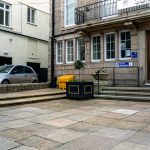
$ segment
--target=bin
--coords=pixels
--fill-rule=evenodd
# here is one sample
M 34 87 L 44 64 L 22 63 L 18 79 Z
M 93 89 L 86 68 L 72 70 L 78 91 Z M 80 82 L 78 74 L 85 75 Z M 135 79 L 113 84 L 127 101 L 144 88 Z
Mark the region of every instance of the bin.
M 61 89 L 66 89 L 66 82 L 68 82 L 75 79 L 75 76 L 73 75 L 64 75 L 59 77 L 58 76 L 57 82 L 60 90 Z

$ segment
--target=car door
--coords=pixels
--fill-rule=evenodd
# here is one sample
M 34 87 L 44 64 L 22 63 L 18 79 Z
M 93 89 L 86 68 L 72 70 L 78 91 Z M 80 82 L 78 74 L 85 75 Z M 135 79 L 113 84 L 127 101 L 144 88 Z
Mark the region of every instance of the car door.
M 25 67 L 23 66 L 17 66 L 15 67 L 14 67 L 10 74 L 11 74 L 11 83 L 17 84 L 18 83 L 26 83 L 27 81 L 27 77 L 25 73 Z
M 27 77 L 27 81 L 28 83 L 32 83 L 34 75 L 34 73 L 30 68 L 25 66 L 25 72 Z

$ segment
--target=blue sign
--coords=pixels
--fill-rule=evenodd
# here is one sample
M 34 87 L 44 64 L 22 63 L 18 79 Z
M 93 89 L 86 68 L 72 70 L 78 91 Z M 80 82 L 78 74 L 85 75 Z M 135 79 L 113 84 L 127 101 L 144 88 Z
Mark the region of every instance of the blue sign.
M 133 63 L 131 62 L 119 62 L 121 63 L 116 63 L 116 67 L 129 67 L 133 66 Z
M 132 52 L 131 57 L 133 58 L 137 58 L 138 56 L 137 52 Z

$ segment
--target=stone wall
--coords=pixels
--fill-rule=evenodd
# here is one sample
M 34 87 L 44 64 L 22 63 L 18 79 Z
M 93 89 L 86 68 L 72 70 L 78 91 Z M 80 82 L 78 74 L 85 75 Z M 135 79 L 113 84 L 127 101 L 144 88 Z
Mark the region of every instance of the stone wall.
M 5 93 L 17 92 L 24 91 L 35 90 L 39 89 L 43 89 L 48 88 L 48 83 L 33 83 L 29 84 L 12 84 L 4 85 L 0 85 L 0 93 L 4 94 Z

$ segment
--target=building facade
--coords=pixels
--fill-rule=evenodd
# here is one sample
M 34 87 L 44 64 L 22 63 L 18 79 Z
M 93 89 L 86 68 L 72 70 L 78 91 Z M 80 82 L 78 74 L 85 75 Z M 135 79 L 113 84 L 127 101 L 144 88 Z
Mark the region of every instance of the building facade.
M 85 64 L 82 74 L 88 76 L 94 73 L 99 70 L 104 70 L 113 74 L 112 78 L 116 77 L 119 80 L 128 80 L 130 84 L 133 81 L 137 81 L 137 85 L 144 85 L 150 81 L 150 14 L 150 0 L 62 0 L 61 1 L 55 0 L 55 20 L 56 24 L 55 29 L 55 76 L 59 76 L 65 74 L 77 74 L 77 70 L 74 70 L 74 62 L 77 60 L 82 60 Z M 116 70 L 114 75 L 114 69 Z M 49 70 L 50 73 L 50 67 Z
M 40 5 L 40 3 L 35 3 L 31 2 L 25 3 L 28 1 L 24 0 L 21 1 L 17 0 L 4 0 L 2 1 L 0 0 L 0 65 L 9 64 L 13 64 L 28 65 L 34 68 L 34 70 L 38 73 L 39 77 L 39 81 L 42 82 L 47 81 L 48 75 L 48 49 L 49 29 L 49 13 L 40 10 L 38 4 Z M 46 4 L 49 5 L 49 3 Z

